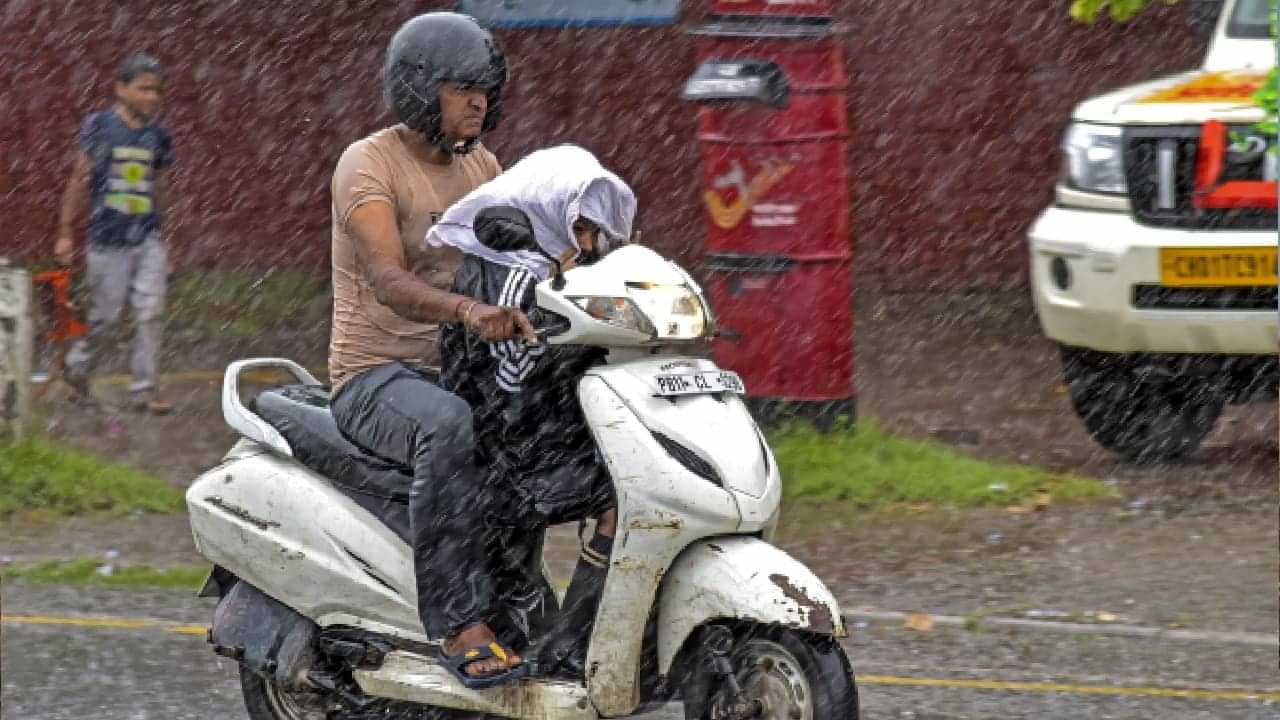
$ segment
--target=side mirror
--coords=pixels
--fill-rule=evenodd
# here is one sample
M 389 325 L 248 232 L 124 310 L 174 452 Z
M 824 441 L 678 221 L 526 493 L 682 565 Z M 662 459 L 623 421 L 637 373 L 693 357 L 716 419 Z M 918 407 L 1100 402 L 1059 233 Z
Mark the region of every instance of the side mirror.
M 501 252 L 520 250 L 539 251 L 530 220 L 524 212 L 512 206 L 492 206 L 484 209 L 477 215 L 473 224 L 474 232 L 481 243 L 493 250 Z
M 1213 35 L 1223 8 L 1223 0 L 1191 0 L 1190 8 L 1191 16 L 1191 25 L 1196 38 L 1208 40 Z
M 785 107 L 789 100 L 789 86 L 785 73 L 775 62 L 755 59 L 721 60 L 709 60 L 702 63 L 685 85 L 681 97 L 686 101 L 705 102 L 749 101 L 776 107 Z

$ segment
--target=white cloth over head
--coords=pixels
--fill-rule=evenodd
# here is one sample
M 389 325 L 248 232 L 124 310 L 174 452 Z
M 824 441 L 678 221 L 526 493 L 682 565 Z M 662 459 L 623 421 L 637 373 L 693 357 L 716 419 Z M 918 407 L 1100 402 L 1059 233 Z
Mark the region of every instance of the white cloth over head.
M 562 145 L 531 153 L 496 178 L 477 188 L 450 207 L 426 235 L 425 241 L 433 247 L 454 246 L 465 252 L 508 267 L 527 269 L 542 281 L 550 276 L 553 266 L 547 257 L 532 251 L 498 252 L 483 245 L 475 236 L 473 225 L 476 216 L 487 207 L 505 205 L 520 209 L 529 217 L 538 244 L 550 257 L 559 258 L 568 250 L 581 251 L 571 226 L 580 215 L 601 227 L 602 253 L 630 238 L 637 205 L 634 193 L 618 176 L 603 167 L 593 154 L 578 146 Z

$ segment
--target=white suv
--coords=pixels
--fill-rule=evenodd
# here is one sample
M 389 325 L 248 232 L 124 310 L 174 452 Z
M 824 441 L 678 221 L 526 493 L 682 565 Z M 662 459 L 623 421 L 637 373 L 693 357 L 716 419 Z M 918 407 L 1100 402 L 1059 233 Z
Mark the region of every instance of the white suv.
M 1111 92 L 1078 105 L 1063 142 L 1064 170 L 1053 204 L 1037 219 L 1029 234 L 1032 288 L 1045 335 L 1060 344 L 1070 398 L 1089 432 L 1102 445 L 1136 461 L 1172 459 L 1196 449 L 1228 402 L 1243 402 L 1277 389 L 1277 218 L 1272 185 L 1269 200 L 1257 198 L 1259 183 L 1276 179 L 1275 141 L 1252 128 L 1264 115 L 1249 99 L 1276 61 L 1269 33 L 1269 0 L 1226 0 L 1216 24 L 1212 43 L 1202 69 Z M 1255 190 L 1251 202 L 1208 200 L 1207 182 L 1246 181 Z M 1217 174 L 1204 169 L 1211 142 L 1204 124 L 1214 120 L 1227 125 Z

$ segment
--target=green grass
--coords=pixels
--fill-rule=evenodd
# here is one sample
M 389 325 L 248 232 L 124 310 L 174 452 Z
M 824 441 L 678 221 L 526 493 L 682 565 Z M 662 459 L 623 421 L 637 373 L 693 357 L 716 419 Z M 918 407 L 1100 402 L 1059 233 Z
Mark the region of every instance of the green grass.
M 20 513 L 63 515 L 96 512 L 123 514 L 137 510 L 162 513 L 179 511 L 184 508 L 183 493 L 159 479 L 126 466 L 102 460 L 86 453 L 76 451 L 43 437 L 32 437 L 16 443 L 0 444 L 0 518 Z
M 174 323 L 213 336 L 252 337 L 272 327 L 305 327 L 318 324 L 327 327 L 330 320 L 330 289 L 328 281 L 297 272 L 268 270 L 262 273 L 227 270 L 194 270 L 178 274 L 170 283 L 167 305 L 170 318 Z
M 0 568 L 0 580 L 8 581 L 17 580 L 34 583 L 74 585 L 101 585 L 105 586 L 143 588 L 149 587 L 194 589 L 199 587 L 210 569 L 206 566 L 192 566 L 168 568 L 155 568 L 148 566 L 109 566 L 94 558 L 66 559 L 27 565 L 19 565 Z M 108 575 L 105 567 L 112 567 Z
M 783 476 L 784 498 L 791 501 L 844 502 L 868 509 L 903 504 L 958 507 L 1005 506 L 1028 502 L 1039 492 L 1047 493 L 1055 501 L 1111 497 L 1115 492 L 1097 480 L 1055 473 L 1029 466 L 995 463 L 977 459 L 938 443 L 894 437 L 883 432 L 873 419 L 859 419 L 855 430 L 841 429 L 824 435 L 806 425 L 792 424 L 769 432 L 770 442 Z

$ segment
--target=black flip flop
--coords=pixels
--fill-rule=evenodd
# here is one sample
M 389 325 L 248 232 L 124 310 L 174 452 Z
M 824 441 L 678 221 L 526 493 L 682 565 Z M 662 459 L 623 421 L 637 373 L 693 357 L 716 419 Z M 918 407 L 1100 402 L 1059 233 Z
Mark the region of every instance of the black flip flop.
M 481 689 L 497 686 L 528 675 L 529 665 L 523 662 L 513 668 L 500 671 L 475 675 L 467 673 L 465 667 L 474 662 L 496 657 L 505 663 L 508 656 L 515 653 L 496 641 L 472 647 L 453 655 L 446 654 L 442 645 L 439 654 L 439 659 L 444 667 L 469 689 Z

